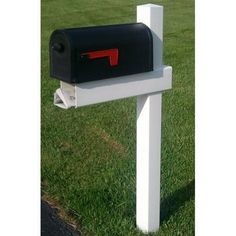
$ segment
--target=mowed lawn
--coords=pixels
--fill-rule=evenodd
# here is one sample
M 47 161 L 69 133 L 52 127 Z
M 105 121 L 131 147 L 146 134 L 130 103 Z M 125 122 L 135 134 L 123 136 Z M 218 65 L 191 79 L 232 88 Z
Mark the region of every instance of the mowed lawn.
M 65 218 L 70 219 L 84 235 L 99 236 L 114 235 L 143 235 L 135 227 L 135 192 L 136 106 L 136 98 L 125 99 L 76 109 L 63 110 L 53 105 L 53 93 L 59 86 L 59 81 L 51 79 L 49 75 L 49 64 L 48 43 L 51 32 L 57 28 L 74 27 L 132 22 L 136 22 L 136 5 L 145 3 L 149 1 L 105 0 L 42 0 L 42 38 L 41 111 L 41 164 L 42 190 L 45 196 L 61 208 Z M 194 74 L 194 0 L 169 0 L 157 1 L 151 0 L 152 3 L 164 5 L 164 63 L 173 66 L 173 89 L 164 93 L 163 98 L 161 187 L 161 225 L 159 233 L 152 235 L 180 235 L 187 236 L 194 235 Z

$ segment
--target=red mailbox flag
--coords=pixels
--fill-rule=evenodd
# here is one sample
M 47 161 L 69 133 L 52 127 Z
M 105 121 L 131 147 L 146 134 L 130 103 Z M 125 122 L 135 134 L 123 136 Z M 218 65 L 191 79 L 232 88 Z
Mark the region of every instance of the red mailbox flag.
M 80 55 L 84 56 L 88 56 L 89 59 L 94 59 L 106 57 L 109 57 L 109 60 L 110 66 L 114 66 L 118 65 L 118 60 L 119 52 L 117 48 L 112 48 L 114 49 L 110 49 L 97 51 L 87 52 Z

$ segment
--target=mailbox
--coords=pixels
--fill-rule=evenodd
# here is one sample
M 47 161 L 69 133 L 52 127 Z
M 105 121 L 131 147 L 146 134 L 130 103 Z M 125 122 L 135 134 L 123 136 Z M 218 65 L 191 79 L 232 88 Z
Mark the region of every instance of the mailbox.
M 49 48 L 50 58 L 50 73 L 51 77 L 70 83 L 80 83 L 97 80 L 151 71 L 153 70 L 153 43 L 152 34 L 149 28 L 144 23 L 133 23 L 131 24 L 126 24 L 102 26 L 64 29 L 55 30 L 51 35 Z

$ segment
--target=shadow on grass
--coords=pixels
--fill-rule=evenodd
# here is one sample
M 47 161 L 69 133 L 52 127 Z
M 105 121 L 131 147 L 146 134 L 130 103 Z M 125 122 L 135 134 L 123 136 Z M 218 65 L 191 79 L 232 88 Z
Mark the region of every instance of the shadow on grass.
M 161 209 L 160 224 L 164 223 L 163 222 L 168 220 L 180 207 L 184 205 L 184 203 L 194 198 L 195 190 L 195 180 L 192 180 L 190 183 L 183 187 L 179 189 L 169 196 L 161 201 Z

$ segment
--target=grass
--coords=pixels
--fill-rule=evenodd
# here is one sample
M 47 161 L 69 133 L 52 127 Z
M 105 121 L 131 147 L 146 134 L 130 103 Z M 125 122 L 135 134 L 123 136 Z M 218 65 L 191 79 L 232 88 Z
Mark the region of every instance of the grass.
M 135 22 L 136 12 L 136 5 L 145 3 L 149 1 L 103 0 L 93 0 L 89 1 L 81 0 L 42 0 L 42 43 L 41 122 L 41 154 L 42 160 L 41 164 L 42 190 L 44 194 L 55 200 L 67 215 L 72 218 L 84 235 L 104 236 L 109 235 L 143 235 L 135 228 L 135 143 L 136 99 L 132 98 L 95 105 L 77 109 L 63 110 L 53 106 L 53 94 L 60 82 L 49 77 L 48 44 L 51 32 L 57 28 Z M 161 198 L 161 223 L 160 232 L 151 235 L 180 235 L 187 236 L 194 235 L 194 2 L 190 0 L 168 0 L 154 1 L 152 3 L 164 5 L 164 63 L 173 66 L 173 89 L 163 94 L 162 147 Z

